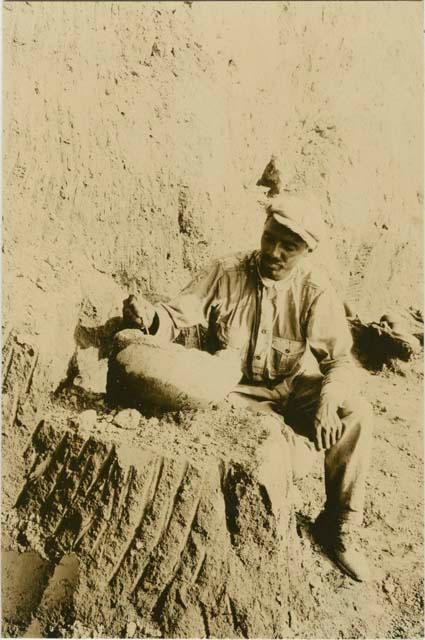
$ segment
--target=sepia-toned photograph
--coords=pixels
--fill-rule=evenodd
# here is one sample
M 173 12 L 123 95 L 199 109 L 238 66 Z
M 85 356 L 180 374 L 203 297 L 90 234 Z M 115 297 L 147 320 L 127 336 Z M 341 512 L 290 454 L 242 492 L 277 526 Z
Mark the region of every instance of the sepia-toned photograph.
M 1 638 L 188 638 L 371 639 L 424 637 L 424 424 L 423 361 L 424 325 L 423 221 L 424 145 L 423 2 L 412 0 L 214 0 L 5 0 L 2 4 L 3 67 L 2 443 L 1 460 Z

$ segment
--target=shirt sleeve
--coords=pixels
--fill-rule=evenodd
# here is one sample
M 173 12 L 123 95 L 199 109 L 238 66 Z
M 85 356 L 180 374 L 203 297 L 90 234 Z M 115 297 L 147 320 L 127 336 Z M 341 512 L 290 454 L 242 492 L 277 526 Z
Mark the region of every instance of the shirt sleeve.
M 318 362 L 321 372 L 324 376 L 322 387 L 322 394 L 328 395 L 336 400 L 341 406 L 349 389 L 355 384 L 356 368 L 351 354 L 352 344 L 351 333 L 345 315 L 344 308 L 336 293 L 333 289 L 326 289 L 319 294 L 311 305 L 307 326 L 307 338 L 311 349 Z
M 218 301 L 218 283 L 222 274 L 221 262 L 217 261 L 203 270 L 169 303 L 162 303 L 156 306 L 158 325 L 155 335 L 162 341 L 174 340 L 182 329 L 200 324 L 207 327 L 211 310 Z

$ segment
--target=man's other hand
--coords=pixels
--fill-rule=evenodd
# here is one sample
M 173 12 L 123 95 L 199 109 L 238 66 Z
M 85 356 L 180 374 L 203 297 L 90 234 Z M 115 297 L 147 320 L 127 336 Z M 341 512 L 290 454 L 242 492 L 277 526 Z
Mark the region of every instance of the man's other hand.
M 315 418 L 315 435 L 314 442 L 315 446 L 318 451 L 329 449 L 332 446 L 340 439 L 343 434 L 343 425 L 337 413 L 338 405 L 334 400 L 325 396 L 322 396 L 319 403 Z
M 146 299 L 141 296 L 137 298 L 133 295 L 131 295 L 123 301 L 123 318 L 130 327 L 135 327 L 145 331 L 147 333 L 152 325 L 155 315 L 155 308 Z

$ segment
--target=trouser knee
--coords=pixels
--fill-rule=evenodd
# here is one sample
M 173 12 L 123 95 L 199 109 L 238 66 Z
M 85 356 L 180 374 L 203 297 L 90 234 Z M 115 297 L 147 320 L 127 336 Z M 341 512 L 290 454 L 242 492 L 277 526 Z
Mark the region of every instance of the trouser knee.
M 343 423 L 345 423 L 347 427 L 356 426 L 362 431 L 372 431 L 373 425 L 373 415 L 371 406 L 362 396 L 357 396 L 347 401 L 346 401 L 339 411 L 339 415 Z

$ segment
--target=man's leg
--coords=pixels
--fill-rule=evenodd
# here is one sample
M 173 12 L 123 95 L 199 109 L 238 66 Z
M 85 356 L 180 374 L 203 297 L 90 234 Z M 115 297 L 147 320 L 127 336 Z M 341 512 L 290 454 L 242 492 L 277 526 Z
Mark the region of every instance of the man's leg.
M 227 397 L 229 401 L 235 406 L 246 408 L 256 412 L 267 413 L 272 414 L 279 417 L 283 424 L 286 424 L 283 415 L 281 403 L 281 396 L 276 390 L 261 386 L 239 384 Z M 303 434 L 298 434 L 292 429 L 286 428 L 285 433 L 294 478 L 296 479 L 305 475 L 311 467 L 317 454 L 310 440 Z
M 325 452 L 325 476 L 326 504 L 318 524 L 324 523 L 333 528 L 338 539 L 337 544 L 342 541 L 339 538 L 362 524 L 364 506 L 366 477 L 368 472 L 372 442 L 372 414 L 368 403 L 359 396 L 354 396 L 348 400 L 337 410 L 343 426 L 343 434 L 339 440 Z M 322 377 L 317 375 L 299 377 L 295 384 L 293 392 L 289 398 L 284 413 L 285 421 L 297 432 L 314 440 L 314 419 L 319 400 L 322 382 Z M 350 552 L 346 563 L 343 551 L 339 564 L 359 563 L 357 567 L 342 567 L 357 579 L 364 579 L 367 572 L 360 557 L 355 558 Z

